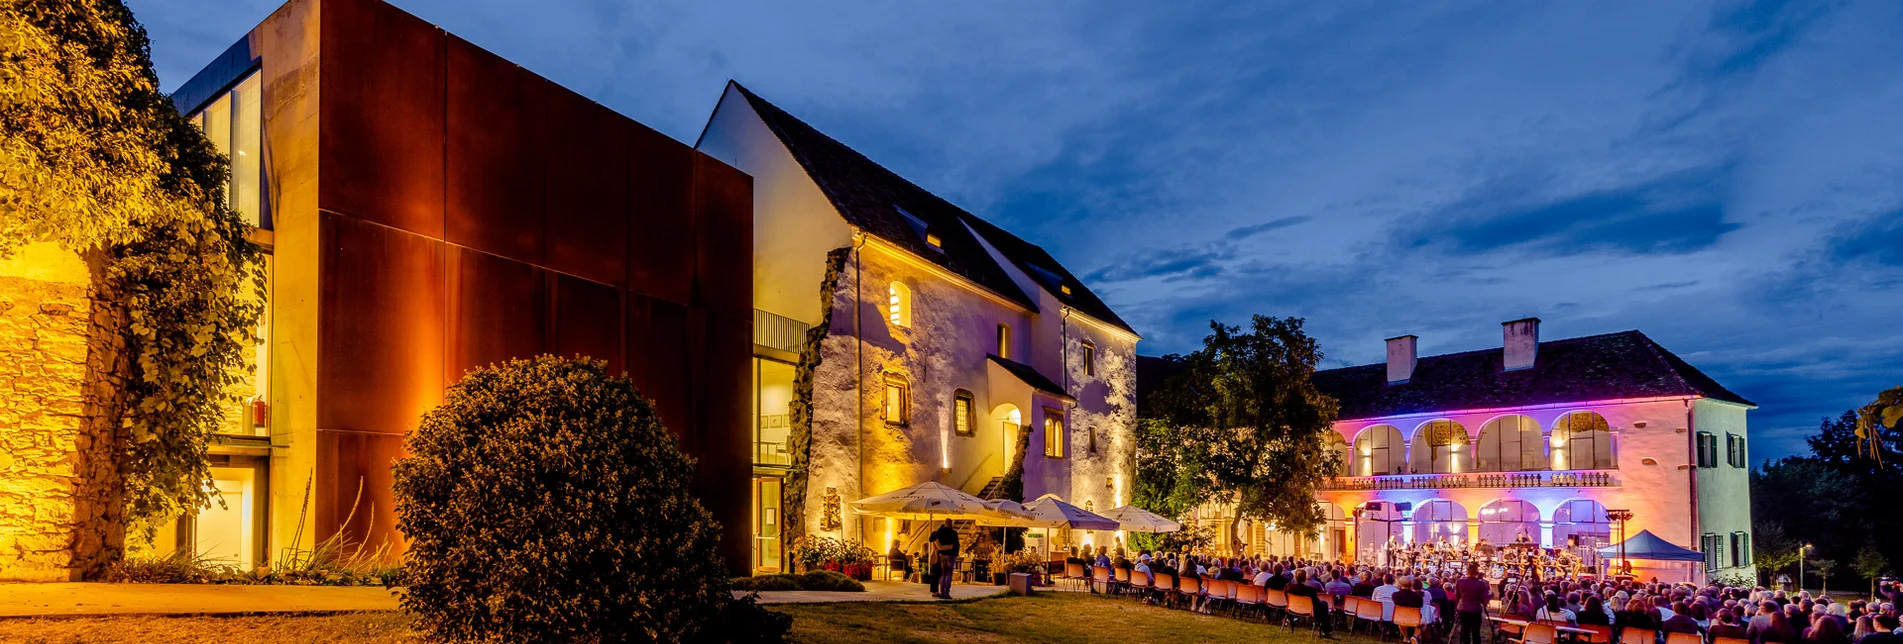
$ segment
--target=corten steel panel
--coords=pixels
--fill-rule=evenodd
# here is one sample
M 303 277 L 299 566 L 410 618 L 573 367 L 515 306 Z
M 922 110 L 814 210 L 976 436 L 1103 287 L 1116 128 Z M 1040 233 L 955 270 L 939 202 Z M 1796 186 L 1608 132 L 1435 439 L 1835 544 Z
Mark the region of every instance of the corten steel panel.
M 722 523 L 722 554 L 730 562 L 750 560 L 751 533 L 750 510 L 751 453 L 752 319 L 750 310 L 744 313 L 715 313 L 706 315 L 699 376 L 695 382 L 705 393 L 702 419 L 698 426 L 697 485 L 704 504 Z
M 695 261 L 694 222 L 692 218 L 693 176 L 695 151 L 646 127 L 638 126 L 630 130 L 629 218 L 628 289 L 681 304 L 692 303 Z
M 552 304 L 551 352 L 565 358 L 579 355 L 607 362 L 610 374 L 618 374 L 622 371 L 621 344 L 624 339 L 620 297 L 622 292 L 617 288 L 567 275 L 552 274 L 555 295 Z
M 447 38 L 447 137 L 445 203 L 445 239 L 513 259 L 538 263 L 542 262 L 544 161 L 546 141 L 545 99 L 550 83 L 510 62 L 452 35 Z
M 545 352 L 546 323 L 546 281 L 534 266 L 473 250 L 453 247 L 449 251 L 451 284 L 450 353 L 445 374 L 445 383 L 455 383 L 469 370 L 516 358 L 528 358 Z
M 326 0 L 322 6 L 319 131 L 320 166 L 317 207 L 439 238 L 443 234 L 444 64 L 445 33 L 383 2 L 368 0 Z
M 752 307 L 752 180 L 748 175 L 709 156 L 696 152 L 694 156 L 697 167 L 695 172 L 696 270 L 696 304 L 724 314 L 750 314 Z
M 395 526 L 392 462 L 404 455 L 403 436 L 342 431 L 321 428 L 316 430 L 316 467 L 311 487 L 315 537 L 305 536 L 306 543 L 320 542 L 342 529 L 350 541 L 364 543 L 366 552 L 387 543 L 392 560 L 402 555 L 404 544 Z
M 403 231 L 329 213 L 320 213 L 320 284 L 316 427 L 400 434 L 414 427 L 421 414 L 442 400 L 446 308 L 443 243 Z
M 654 402 L 658 415 L 671 433 L 692 453 L 690 437 L 693 418 L 689 404 L 689 360 L 694 356 L 687 350 L 688 334 L 688 309 L 678 304 L 638 294 L 629 294 L 627 298 L 629 319 L 626 349 L 630 376 L 642 393 Z
M 627 250 L 629 129 L 642 127 L 568 90 L 555 86 L 548 94 L 548 135 L 545 262 L 551 268 L 608 284 L 623 284 L 628 273 L 625 264 Z

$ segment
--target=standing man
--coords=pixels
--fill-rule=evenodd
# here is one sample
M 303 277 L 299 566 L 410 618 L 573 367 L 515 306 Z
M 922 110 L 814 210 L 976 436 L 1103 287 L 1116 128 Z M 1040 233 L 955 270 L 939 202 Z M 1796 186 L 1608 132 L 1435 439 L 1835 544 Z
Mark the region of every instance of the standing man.
M 932 534 L 930 539 L 935 549 L 935 572 L 937 576 L 937 584 L 934 590 L 934 596 L 944 599 L 951 599 L 950 589 L 956 568 L 956 561 L 959 554 L 959 537 L 950 519 L 946 519 Z
M 1459 618 L 1462 644 L 1479 644 L 1481 640 L 1482 616 L 1492 595 L 1491 586 L 1481 577 L 1479 565 L 1469 562 L 1466 577 L 1456 582 L 1454 599 Z

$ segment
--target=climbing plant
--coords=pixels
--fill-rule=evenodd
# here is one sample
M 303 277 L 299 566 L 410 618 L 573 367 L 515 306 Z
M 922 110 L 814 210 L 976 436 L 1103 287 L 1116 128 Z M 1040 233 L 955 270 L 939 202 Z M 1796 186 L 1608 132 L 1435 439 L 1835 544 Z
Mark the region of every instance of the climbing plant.
M 237 378 L 263 306 L 262 251 L 248 239 L 252 227 L 225 204 L 228 159 L 159 92 L 145 31 L 118 0 L 0 0 L 0 175 L 0 257 L 30 243 L 53 242 L 84 257 L 91 272 L 88 391 L 82 456 L 107 461 L 81 465 L 90 495 L 108 506 L 100 514 L 150 532 L 159 520 L 214 502 L 205 449 Z M 105 559 L 116 558 L 123 547 L 121 530 L 106 530 Z
M 822 346 L 831 326 L 834 294 L 840 275 L 851 252 L 848 247 L 828 252 L 827 268 L 819 290 L 821 318 L 818 324 L 809 329 L 802 347 L 794 381 L 794 393 L 789 412 L 789 450 L 792 456 L 792 466 L 782 488 L 782 537 L 785 543 L 793 543 L 805 534 L 805 518 L 811 453 L 815 373 L 822 361 Z

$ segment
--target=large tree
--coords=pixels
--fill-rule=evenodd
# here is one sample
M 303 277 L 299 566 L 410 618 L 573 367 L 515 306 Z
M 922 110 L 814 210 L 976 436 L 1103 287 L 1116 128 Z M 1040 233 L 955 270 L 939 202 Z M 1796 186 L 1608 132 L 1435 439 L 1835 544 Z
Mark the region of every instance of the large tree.
M 1164 510 L 1179 510 L 1207 503 L 1233 504 L 1238 518 L 1233 531 L 1247 518 L 1274 524 L 1283 531 L 1312 534 L 1326 519 L 1314 496 L 1320 483 L 1338 469 L 1339 456 L 1327 449 L 1326 437 L 1337 414 L 1337 402 L 1317 390 L 1310 380 L 1321 357 L 1315 341 L 1303 332 L 1303 319 L 1256 315 L 1247 328 L 1213 323 L 1202 349 L 1187 355 L 1167 356 L 1175 373 L 1151 393 L 1145 407 L 1148 417 L 1140 424 L 1138 500 L 1147 498 Z
M 159 91 L 145 32 L 122 3 L 115 0 L 0 0 L 0 257 L 31 243 L 52 242 L 83 257 L 91 273 L 89 359 L 77 478 L 82 525 L 74 546 L 82 574 L 95 574 L 122 553 L 127 524 L 149 527 L 166 518 L 214 502 L 205 450 L 255 331 L 262 304 L 262 253 L 248 238 L 252 228 L 225 203 L 228 161 Z
M 1766 576 L 1789 570 L 1795 562 L 1797 544 L 1810 544 L 1813 557 L 1849 563 L 1835 574 L 1842 579 L 1848 572 L 1867 577 L 1874 574 L 1869 567 L 1857 565 L 1866 551 L 1876 559 L 1894 561 L 1903 556 L 1903 541 L 1892 539 L 1866 543 L 1868 535 L 1894 534 L 1903 529 L 1903 518 L 1893 510 L 1903 504 L 1903 464 L 1894 459 L 1901 432 L 1885 423 L 1886 399 L 1881 398 L 1872 406 L 1823 419 L 1816 433 L 1805 438 L 1811 454 L 1768 461 L 1751 471 L 1750 479 L 1754 526 L 1754 562 Z

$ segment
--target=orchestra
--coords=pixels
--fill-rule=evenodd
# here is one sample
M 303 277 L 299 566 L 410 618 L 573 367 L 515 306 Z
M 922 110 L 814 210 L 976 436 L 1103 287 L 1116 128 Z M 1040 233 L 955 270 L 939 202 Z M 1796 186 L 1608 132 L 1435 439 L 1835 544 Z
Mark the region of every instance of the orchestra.
M 1509 544 L 1497 545 L 1484 538 L 1474 545 L 1444 537 L 1431 541 L 1407 543 L 1392 538 L 1377 551 L 1374 547 L 1365 548 L 1362 554 L 1365 560 L 1389 567 L 1412 570 L 1418 573 L 1457 578 L 1464 572 L 1468 563 L 1478 563 L 1483 574 L 1498 586 L 1528 581 L 1590 581 L 1603 573 L 1597 568 L 1606 562 L 1600 560 L 1593 548 L 1578 545 L 1571 538 L 1566 548 L 1545 548 L 1533 540 L 1524 530 Z

